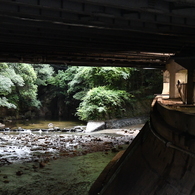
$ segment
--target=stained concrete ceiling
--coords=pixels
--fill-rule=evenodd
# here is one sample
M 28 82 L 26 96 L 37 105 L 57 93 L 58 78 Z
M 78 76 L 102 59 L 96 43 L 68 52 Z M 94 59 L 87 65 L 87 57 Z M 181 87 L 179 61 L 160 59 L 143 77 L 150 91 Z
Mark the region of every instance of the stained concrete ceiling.
M 184 57 L 192 57 L 195 50 L 195 2 L 191 0 L 94 0 L 0 0 L 0 62 L 7 62 L 51 63 L 72 65 L 103 66 L 152 67 L 162 68 L 172 54 Z

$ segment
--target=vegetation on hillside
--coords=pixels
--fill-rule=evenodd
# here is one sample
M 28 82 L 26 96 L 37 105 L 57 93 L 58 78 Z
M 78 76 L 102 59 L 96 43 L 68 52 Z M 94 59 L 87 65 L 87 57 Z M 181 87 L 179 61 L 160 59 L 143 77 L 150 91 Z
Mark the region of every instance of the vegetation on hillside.
M 14 113 L 24 113 L 30 110 L 33 110 L 38 113 L 42 112 L 46 115 L 46 111 L 59 116 L 75 116 L 75 113 L 81 120 L 107 119 L 127 116 L 126 115 L 126 110 L 134 99 L 150 96 L 161 92 L 162 78 L 160 70 L 147 70 L 131 68 L 113 67 L 93 67 L 57 66 L 36 64 L 8 63 L 0 63 L 0 109 L 10 109 L 14 110 Z

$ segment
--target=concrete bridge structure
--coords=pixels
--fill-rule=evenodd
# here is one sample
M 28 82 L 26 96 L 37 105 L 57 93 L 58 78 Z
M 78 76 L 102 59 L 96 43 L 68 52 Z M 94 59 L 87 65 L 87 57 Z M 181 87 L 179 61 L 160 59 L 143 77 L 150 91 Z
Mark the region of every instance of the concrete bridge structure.
M 194 34 L 195 30 L 195 2 L 191 0 L 112 0 L 32 0 L 0 0 L 0 61 L 42 63 L 58 63 L 72 65 L 120 66 L 155 67 L 163 68 L 170 56 L 175 55 L 181 58 L 193 59 L 195 50 L 195 38 Z
M 150 68 L 159 68 L 165 71 L 163 95 L 157 97 L 151 108 L 151 115 L 150 120 L 144 127 L 141 132 L 120 159 L 116 161 L 110 169 L 91 187 L 90 195 L 100 194 L 105 195 L 116 195 L 120 194 L 127 195 L 195 195 L 195 129 L 194 116 L 195 110 L 194 103 L 195 35 L 195 0 L 189 0 L 73 0 L 0 0 L 0 62 L 50 63 L 82 66 L 116 66 Z M 183 88 L 178 92 L 177 85 L 179 81 Z

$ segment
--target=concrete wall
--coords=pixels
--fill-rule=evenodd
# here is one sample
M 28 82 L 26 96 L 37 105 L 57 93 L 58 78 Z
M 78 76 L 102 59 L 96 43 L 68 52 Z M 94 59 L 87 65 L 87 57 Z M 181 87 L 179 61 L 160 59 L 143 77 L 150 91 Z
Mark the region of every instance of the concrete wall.
M 179 79 L 181 83 L 187 83 L 187 69 L 186 69 L 174 61 L 172 59 L 166 66 L 167 71 L 164 71 L 163 78 L 163 89 L 162 94 L 169 94 L 169 98 L 180 98 L 180 95 L 177 88 L 177 82 Z
M 121 194 L 126 195 L 165 195 L 163 194 L 172 195 L 191 195 L 195 194 L 195 139 L 193 127 L 195 126 L 195 115 L 189 114 L 165 107 L 157 101 L 153 109 L 152 110 L 150 123 L 147 122 L 146 124 L 132 143 L 109 173 L 109 177 L 105 176 L 105 180 L 102 183 L 102 188 L 98 194 L 103 195 L 109 195 L 107 194 L 117 195 Z M 95 195 L 92 190 L 89 195 Z

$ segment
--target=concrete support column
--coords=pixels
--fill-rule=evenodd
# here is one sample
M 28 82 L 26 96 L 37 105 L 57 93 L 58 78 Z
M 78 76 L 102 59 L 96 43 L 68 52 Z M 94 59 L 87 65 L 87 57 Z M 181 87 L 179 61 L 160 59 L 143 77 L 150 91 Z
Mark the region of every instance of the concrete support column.
M 169 72 L 170 73 L 169 88 L 169 98 L 173 98 L 171 99 L 178 98 L 179 96 L 177 86 L 176 87 L 177 82 L 176 73 L 181 70 L 185 69 L 185 68 L 181 66 L 173 60 L 171 60 L 166 66 L 166 68 Z
M 188 70 L 187 79 L 186 95 L 187 96 L 186 100 L 187 98 L 187 104 L 193 104 L 194 102 L 194 77 L 193 79 L 194 75 L 194 69 L 195 69 L 193 65 L 194 63 L 195 65 L 195 59 L 177 59 L 176 61 Z
M 194 103 L 194 99 L 193 95 L 194 91 L 193 76 L 194 70 L 191 66 L 189 69 L 188 67 L 188 71 L 187 84 L 187 104 L 192 104 Z
M 176 87 L 176 81 L 175 76 L 176 74 L 174 70 L 170 70 L 170 83 L 169 94 L 169 98 L 176 98 L 176 93 L 175 95 Z

